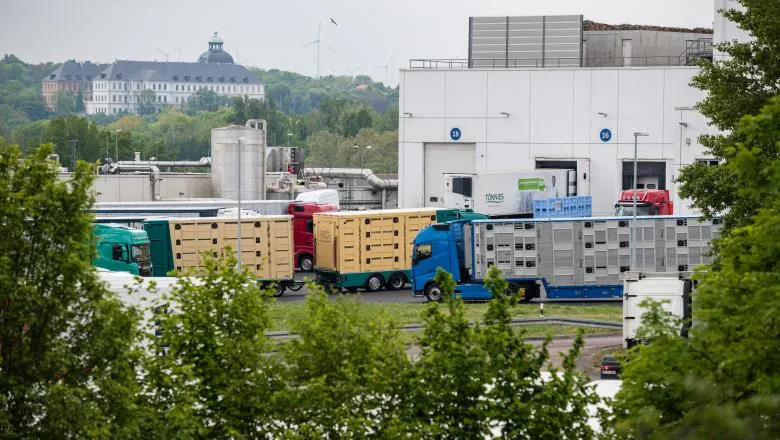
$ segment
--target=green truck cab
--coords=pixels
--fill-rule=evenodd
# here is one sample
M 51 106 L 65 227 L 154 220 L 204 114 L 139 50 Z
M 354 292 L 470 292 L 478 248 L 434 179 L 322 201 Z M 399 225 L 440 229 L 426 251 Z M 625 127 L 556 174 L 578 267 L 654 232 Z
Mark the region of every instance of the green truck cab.
M 128 272 L 135 275 L 146 276 L 152 276 L 152 264 L 149 239 L 146 231 L 116 224 L 108 224 L 94 223 L 93 232 L 97 251 L 93 259 L 93 266 L 113 271 Z

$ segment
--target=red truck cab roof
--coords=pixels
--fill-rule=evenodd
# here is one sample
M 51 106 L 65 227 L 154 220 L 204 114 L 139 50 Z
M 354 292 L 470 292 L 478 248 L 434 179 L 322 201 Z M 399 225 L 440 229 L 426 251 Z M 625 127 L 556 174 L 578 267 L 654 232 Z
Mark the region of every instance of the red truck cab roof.
M 320 204 L 309 202 L 304 202 L 300 203 L 291 203 L 288 207 L 288 214 L 293 215 L 299 217 L 311 217 L 315 213 L 334 211 L 337 210 L 335 206 L 330 204 Z
M 669 201 L 669 190 L 637 190 L 636 193 L 638 205 L 652 205 Z M 620 192 L 620 197 L 618 201 L 619 205 L 629 204 L 633 204 L 633 190 L 625 190 Z

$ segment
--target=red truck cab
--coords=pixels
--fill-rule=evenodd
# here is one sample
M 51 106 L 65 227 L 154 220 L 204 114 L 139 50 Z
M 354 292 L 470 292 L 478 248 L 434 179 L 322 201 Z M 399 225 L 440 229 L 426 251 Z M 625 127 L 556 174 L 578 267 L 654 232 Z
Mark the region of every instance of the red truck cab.
M 670 215 L 674 215 L 674 208 L 673 203 L 670 199 L 669 190 L 662 190 L 652 189 L 650 190 L 637 190 L 636 193 L 637 198 L 636 203 L 637 210 L 636 215 L 641 216 Z M 633 209 L 633 190 L 625 190 L 620 193 L 619 199 L 615 206 L 615 216 L 631 216 L 634 214 Z
M 288 207 L 288 214 L 293 215 L 293 227 L 294 255 L 296 267 L 303 271 L 312 271 L 314 266 L 314 252 L 313 213 L 333 211 L 337 210 L 336 206 L 329 204 L 303 203 L 291 203 Z

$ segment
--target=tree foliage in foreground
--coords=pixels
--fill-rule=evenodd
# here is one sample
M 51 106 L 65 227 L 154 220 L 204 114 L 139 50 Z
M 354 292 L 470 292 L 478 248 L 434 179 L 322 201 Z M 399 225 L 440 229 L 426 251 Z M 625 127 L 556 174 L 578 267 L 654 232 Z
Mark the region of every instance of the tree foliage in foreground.
M 694 325 L 688 339 L 681 338 L 659 317 L 652 318 L 649 330 L 652 344 L 640 347 L 630 354 L 616 413 L 618 422 L 613 434 L 630 438 L 649 439 L 681 438 L 688 439 L 771 439 L 780 436 L 780 351 L 780 260 L 780 148 L 780 98 L 775 97 L 755 116 L 745 116 L 728 136 L 721 139 L 723 151 L 729 159 L 717 168 L 728 176 L 729 188 L 737 196 L 725 204 L 736 227 L 717 242 L 718 263 L 700 275 L 700 285 L 694 295 L 693 312 Z
M 43 438 L 135 438 L 139 435 L 138 420 L 134 399 L 139 389 L 134 368 L 141 354 L 132 346 L 138 335 L 136 330 L 137 314 L 126 311 L 99 282 L 90 263 L 94 251 L 91 242 L 90 187 L 94 174 L 89 164 L 79 162 L 70 181 L 57 180 L 57 167 L 46 158 L 52 151 L 51 146 L 43 146 L 24 159 L 16 147 L 7 145 L 0 140 L 0 262 L 0 437 L 12 439 Z

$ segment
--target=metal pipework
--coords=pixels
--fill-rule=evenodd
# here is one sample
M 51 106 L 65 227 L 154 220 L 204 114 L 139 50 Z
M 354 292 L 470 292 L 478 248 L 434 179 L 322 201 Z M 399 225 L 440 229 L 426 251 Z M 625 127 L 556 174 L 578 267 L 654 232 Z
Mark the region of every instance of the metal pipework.
M 368 169 L 344 168 L 305 168 L 303 173 L 307 176 L 319 176 L 331 178 L 359 178 L 365 180 L 372 188 L 384 190 L 398 188 L 398 179 L 382 179 L 376 176 L 372 170 Z
M 184 168 L 211 167 L 211 157 L 203 157 L 197 161 L 159 161 L 155 160 L 137 161 L 119 161 L 118 165 L 134 165 L 155 166 L 159 168 Z
M 160 172 L 158 167 L 153 165 L 130 164 L 112 163 L 109 170 L 110 174 L 121 174 L 126 172 L 133 173 L 148 173 L 151 181 L 152 199 L 155 201 L 161 201 L 160 189 L 157 183 L 162 180 L 160 176 Z

